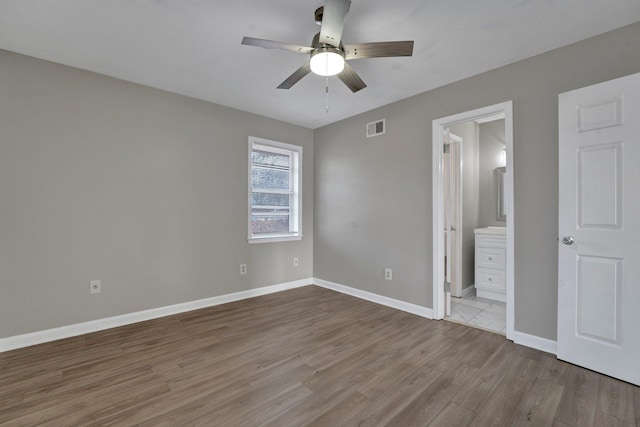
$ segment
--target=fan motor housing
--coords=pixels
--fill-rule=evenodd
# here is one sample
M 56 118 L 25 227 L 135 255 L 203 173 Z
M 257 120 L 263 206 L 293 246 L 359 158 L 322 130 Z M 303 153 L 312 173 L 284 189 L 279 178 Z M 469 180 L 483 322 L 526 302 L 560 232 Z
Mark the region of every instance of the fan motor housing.
M 329 45 L 323 45 L 321 46 L 316 48 L 311 52 L 310 53 L 310 57 L 312 58 L 316 55 L 320 53 L 329 52 L 337 54 L 343 57 L 344 59 L 344 51 L 342 50 Z

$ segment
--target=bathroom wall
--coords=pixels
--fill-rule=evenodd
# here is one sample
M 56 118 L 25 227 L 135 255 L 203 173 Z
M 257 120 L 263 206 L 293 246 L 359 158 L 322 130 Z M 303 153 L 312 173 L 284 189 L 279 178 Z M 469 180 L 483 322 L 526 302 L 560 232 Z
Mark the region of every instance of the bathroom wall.
M 479 155 L 478 159 L 479 163 L 478 174 L 479 200 L 479 223 L 481 227 L 492 226 L 506 226 L 506 221 L 501 221 L 497 219 L 497 186 L 496 177 L 494 171 L 496 167 L 505 166 L 504 159 L 504 151 L 505 146 L 504 133 L 505 120 L 501 119 L 495 121 L 479 124 Z

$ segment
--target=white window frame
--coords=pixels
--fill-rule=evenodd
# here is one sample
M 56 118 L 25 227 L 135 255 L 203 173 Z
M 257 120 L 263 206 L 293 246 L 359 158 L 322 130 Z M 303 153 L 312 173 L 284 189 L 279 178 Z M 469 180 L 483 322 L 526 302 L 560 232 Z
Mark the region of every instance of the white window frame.
M 249 136 L 248 143 L 248 242 L 252 244 L 257 243 L 278 242 L 300 240 L 302 239 L 302 147 L 300 146 Z M 252 151 L 255 149 L 289 155 L 291 160 L 290 169 L 290 208 L 289 219 L 290 231 L 286 233 L 255 235 L 254 237 L 252 230 L 252 195 L 253 191 L 252 180 Z

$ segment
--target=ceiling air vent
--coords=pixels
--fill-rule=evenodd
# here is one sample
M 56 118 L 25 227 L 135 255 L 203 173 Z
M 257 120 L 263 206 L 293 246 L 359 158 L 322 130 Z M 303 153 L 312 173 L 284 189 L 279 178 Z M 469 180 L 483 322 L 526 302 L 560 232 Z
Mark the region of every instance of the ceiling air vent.
M 375 121 L 367 124 L 366 127 L 366 134 L 367 138 L 377 136 L 385 133 L 386 129 L 386 126 L 385 119 L 380 119 L 382 120 Z

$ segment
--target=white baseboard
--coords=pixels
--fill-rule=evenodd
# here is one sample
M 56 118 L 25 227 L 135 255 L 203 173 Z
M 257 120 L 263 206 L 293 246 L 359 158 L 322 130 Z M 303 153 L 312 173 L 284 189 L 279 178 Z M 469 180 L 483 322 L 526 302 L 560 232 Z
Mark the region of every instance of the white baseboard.
M 433 311 L 432 309 L 403 301 L 361 290 L 343 285 L 316 278 L 313 278 L 313 284 L 342 293 L 366 300 L 372 302 L 407 312 L 430 319 L 433 319 Z
M 506 294 L 502 292 L 498 292 L 489 290 L 475 288 L 476 290 L 476 295 L 477 297 L 489 299 L 506 303 Z
M 316 278 L 313 278 L 313 284 L 329 289 L 356 297 L 376 303 L 397 309 L 424 317 L 429 319 L 433 319 L 433 309 L 424 307 L 398 300 L 339 284 Z M 557 346 L 555 341 L 528 334 L 522 332 L 514 331 L 514 343 L 553 354 L 557 354 Z
M 126 314 L 75 324 L 0 339 L 0 352 L 3 352 L 66 338 L 149 320 L 199 309 L 223 304 L 291 289 L 313 284 L 313 279 L 309 278 L 232 293 L 198 300 Z
M 16 349 L 122 326 L 199 309 L 264 295 L 314 284 L 329 289 L 426 318 L 433 319 L 433 309 L 335 283 L 316 278 L 309 278 L 268 286 L 172 305 L 70 325 L 0 339 L 0 353 Z M 557 345 L 555 341 L 515 331 L 514 336 L 515 343 L 553 354 L 557 354 Z
M 557 354 L 557 342 L 555 341 L 528 334 L 522 332 L 514 331 L 514 343 L 532 348 L 549 353 L 553 354 Z

